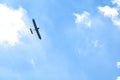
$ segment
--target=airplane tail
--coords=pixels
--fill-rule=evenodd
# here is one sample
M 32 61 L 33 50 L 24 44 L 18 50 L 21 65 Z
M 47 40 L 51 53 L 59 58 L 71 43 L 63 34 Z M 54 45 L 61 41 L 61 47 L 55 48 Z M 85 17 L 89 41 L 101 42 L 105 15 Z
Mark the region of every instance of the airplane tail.
M 33 32 L 31 28 L 30 29 L 31 34 L 33 34 Z

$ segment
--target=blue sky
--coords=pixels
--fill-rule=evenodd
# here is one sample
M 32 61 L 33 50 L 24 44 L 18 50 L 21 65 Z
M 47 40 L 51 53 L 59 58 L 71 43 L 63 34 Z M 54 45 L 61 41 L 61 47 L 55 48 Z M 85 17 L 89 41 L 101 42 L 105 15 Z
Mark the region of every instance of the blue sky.
M 77 1 L 69 0 L 30 0 L 32 1 L 26 0 L 23 1 L 19 0 L 0 0 L 0 58 L 0 80 L 120 80 L 120 39 L 119 35 L 120 33 L 120 0 L 75 0 Z M 39 40 L 36 34 L 31 34 L 28 28 L 33 28 L 32 18 L 35 18 L 37 24 L 40 29 L 41 37 L 42 35 L 42 40 Z

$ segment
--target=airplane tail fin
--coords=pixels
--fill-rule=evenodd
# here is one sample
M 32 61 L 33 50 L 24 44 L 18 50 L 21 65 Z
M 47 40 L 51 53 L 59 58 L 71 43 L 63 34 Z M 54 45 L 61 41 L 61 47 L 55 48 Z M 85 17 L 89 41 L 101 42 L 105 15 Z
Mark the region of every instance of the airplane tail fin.
M 30 29 L 31 34 L 33 34 L 33 32 L 31 28 Z

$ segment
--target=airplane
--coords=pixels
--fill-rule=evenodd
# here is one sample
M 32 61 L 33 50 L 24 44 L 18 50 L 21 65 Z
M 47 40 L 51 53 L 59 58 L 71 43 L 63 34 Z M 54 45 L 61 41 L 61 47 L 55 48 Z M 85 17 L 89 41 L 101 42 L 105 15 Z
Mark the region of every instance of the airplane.
M 39 32 L 39 28 L 38 28 L 34 19 L 32 19 L 33 24 L 35 29 L 34 30 L 36 31 L 37 35 L 40 40 L 42 39 L 40 33 Z M 31 34 L 33 34 L 33 32 L 31 28 L 30 29 Z

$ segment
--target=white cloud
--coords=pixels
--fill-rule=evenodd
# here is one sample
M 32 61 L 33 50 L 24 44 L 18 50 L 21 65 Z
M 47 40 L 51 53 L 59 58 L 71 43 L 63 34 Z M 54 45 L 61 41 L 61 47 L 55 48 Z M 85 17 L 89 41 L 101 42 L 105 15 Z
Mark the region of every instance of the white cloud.
M 0 44 L 2 45 L 7 44 L 11 45 L 15 45 L 15 44 L 20 42 L 19 38 L 21 37 L 21 33 L 23 33 L 25 31 L 26 27 L 26 25 L 24 21 L 25 13 L 26 13 L 24 9 L 22 8 L 17 9 L 13 9 L 3 4 L 0 4 Z
M 89 18 L 89 14 L 90 15 L 88 12 L 84 11 L 82 14 L 74 13 L 72 14 L 76 17 L 75 22 L 77 24 L 84 24 L 88 26 L 89 28 L 91 26 L 91 22 Z
M 111 21 L 113 21 L 115 25 L 120 27 L 120 19 L 118 18 L 116 18 Z
M 119 67 L 120 69 L 120 62 L 117 62 L 116 64 L 118 69 Z
M 120 0 L 112 0 L 112 4 L 116 4 L 118 5 L 113 7 L 112 7 L 105 5 L 107 6 L 102 7 L 98 7 L 99 11 L 103 13 L 104 16 L 108 17 L 112 20 L 113 24 L 119 27 L 120 27 L 120 19 L 119 14 L 120 16 L 119 12 L 120 10 L 117 6 L 119 6 L 120 8 Z
M 93 40 L 92 43 L 95 48 L 99 47 L 100 45 L 100 44 L 99 40 Z
M 116 80 L 120 80 L 120 76 L 118 76 Z
M 116 5 L 120 7 L 120 0 L 112 0 L 113 5 L 114 4 L 118 4 Z
M 30 61 L 33 67 L 35 67 L 36 64 L 34 59 L 33 57 Z
M 120 68 L 120 62 L 116 62 L 117 68 Z M 120 76 L 118 76 L 116 80 L 120 80 Z
M 104 15 L 105 16 L 110 17 L 110 18 L 118 16 L 119 13 L 118 12 L 115 8 L 112 8 L 108 6 L 103 6 L 105 7 L 98 7 L 99 11 L 101 11 Z

